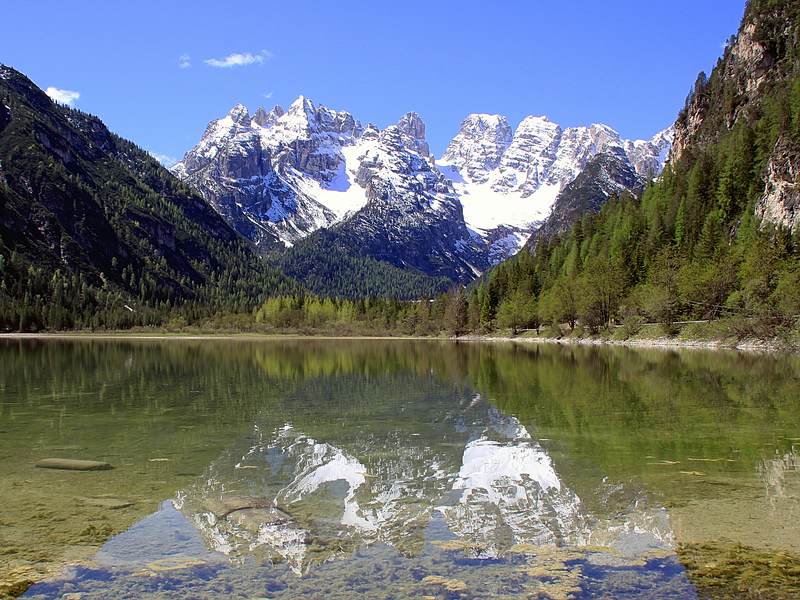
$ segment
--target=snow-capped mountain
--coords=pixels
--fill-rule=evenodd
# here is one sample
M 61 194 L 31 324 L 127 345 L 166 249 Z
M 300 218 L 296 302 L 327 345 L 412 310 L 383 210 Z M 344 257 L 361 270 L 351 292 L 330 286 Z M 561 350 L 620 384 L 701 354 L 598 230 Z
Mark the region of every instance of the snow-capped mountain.
M 252 116 L 243 105 L 237 105 L 223 118 L 210 122 L 201 140 L 171 171 L 198 191 L 240 232 L 264 250 L 291 245 L 320 229 L 330 229 L 361 253 L 400 266 L 465 282 L 517 251 L 549 213 L 560 191 L 578 176 L 593 156 L 612 153 L 642 176 L 656 176 L 663 167 L 671 144 L 672 130 L 663 131 L 650 140 L 627 141 L 606 125 L 564 128 L 544 117 L 527 116 L 514 132 L 505 116 L 478 114 L 468 116 L 440 159 L 435 162 L 425 138 L 425 124 L 417 113 L 407 113 L 395 124 L 381 130 L 371 124 L 363 125 L 347 112 L 328 109 L 301 96 L 285 111 L 277 106 L 269 111 L 259 108 Z
M 462 170 L 463 176 L 473 182 L 480 183 L 484 182 L 489 172 L 497 168 L 501 159 L 513 140 L 513 131 L 505 117 L 497 115 L 481 114 L 471 114 L 464 119 L 458 132 L 448 146 L 440 162 L 456 165 Z
M 638 174 L 648 179 L 658 176 L 664 167 L 670 152 L 674 135 L 674 129 L 672 126 L 654 135 L 650 140 L 624 141 L 625 154 Z
M 404 115 L 397 124 L 380 131 L 373 125 L 364 126 L 347 113 L 334 111 L 301 97 L 285 112 L 278 106 L 267 112 L 260 108 L 252 117 L 242 105 L 235 106 L 224 118 L 211 122 L 199 144 L 172 168 L 173 173 L 200 191 L 239 232 L 267 250 L 279 244 L 290 246 L 318 229 L 335 226 L 338 235 L 369 256 L 427 273 L 464 281 L 474 278 L 488 266 L 484 242 L 466 228 L 461 206 L 451 182 L 438 171 L 430 155 L 423 121 L 415 112 Z
M 437 164 L 453 183 L 462 204 L 467 225 L 489 243 L 491 262 L 495 262 L 514 252 L 548 216 L 560 192 L 582 172 L 592 158 L 600 154 L 612 155 L 628 165 L 638 174 L 648 177 L 657 176 L 664 167 L 672 140 L 672 128 L 666 129 L 649 140 L 624 141 L 618 133 L 606 125 L 596 124 L 586 127 L 563 128 L 544 116 L 528 116 L 520 123 L 513 135 L 505 116 L 474 114 L 469 115 Z
M 367 200 L 363 207 L 334 227 L 338 236 L 368 255 L 401 266 L 409 266 L 428 274 L 445 276 L 455 280 L 467 281 L 479 275 L 488 266 L 484 242 L 467 228 L 460 202 L 452 184 L 436 167 L 431 158 L 409 149 L 409 142 L 427 150 L 427 144 L 409 136 L 401 127 L 410 120 L 422 121 L 413 113 L 403 118 L 398 126 L 390 126 L 379 133 L 371 128 L 364 133 L 353 155 L 359 163 L 353 183 L 364 191 Z
M 226 116 L 209 124 L 201 140 L 171 171 L 200 191 L 217 210 L 241 233 L 259 245 L 269 245 L 278 242 L 289 245 L 313 231 L 329 226 L 350 212 L 357 210 L 366 202 L 365 189 L 349 184 L 356 167 L 351 156 L 365 128 L 347 113 L 316 106 L 301 95 L 285 112 L 277 106 L 268 112 L 260 109 L 251 117 L 244 105 L 235 105 Z

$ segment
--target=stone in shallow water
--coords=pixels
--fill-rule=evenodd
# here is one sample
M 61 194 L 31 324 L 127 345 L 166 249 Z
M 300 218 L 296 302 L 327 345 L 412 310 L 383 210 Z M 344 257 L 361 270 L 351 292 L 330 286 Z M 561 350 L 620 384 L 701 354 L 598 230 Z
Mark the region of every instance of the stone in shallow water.
M 44 468 L 66 470 L 88 471 L 107 470 L 114 468 L 109 463 L 98 461 L 70 459 L 58 458 L 47 458 L 37 462 L 35 466 L 39 468 Z
M 85 504 L 102 508 L 105 508 L 113 510 L 125 508 L 135 505 L 133 501 L 112 497 L 94 497 L 92 498 L 81 498 L 80 500 Z
M 8 597 L 13 598 L 23 594 L 27 589 L 33 585 L 38 577 L 38 575 L 33 569 L 24 567 L 20 568 L 12 568 L 4 573 L 2 579 L 0 579 L 0 598 Z

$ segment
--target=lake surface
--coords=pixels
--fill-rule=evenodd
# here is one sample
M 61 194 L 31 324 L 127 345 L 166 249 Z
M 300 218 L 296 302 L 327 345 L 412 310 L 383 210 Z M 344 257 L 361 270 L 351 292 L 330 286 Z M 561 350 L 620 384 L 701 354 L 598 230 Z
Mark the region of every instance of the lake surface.
M 135 340 L 4 340 L 0 340 L 0 594 L 35 598 L 615 598 L 800 598 L 800 360 L 795 356 L 764 356 L 719 352 L 408 341 Z M 76 472 L 34 468 L 44 457 L 109 461 L 113 471 Z

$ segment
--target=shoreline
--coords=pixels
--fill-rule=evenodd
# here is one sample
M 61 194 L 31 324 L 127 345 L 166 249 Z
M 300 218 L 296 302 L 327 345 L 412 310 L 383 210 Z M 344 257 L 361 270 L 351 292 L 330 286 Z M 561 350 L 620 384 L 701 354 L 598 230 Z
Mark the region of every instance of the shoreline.
M 208 333 L 124 331 L 110 332 L 92 332 L 74 331 L 63 332 L 26 333 L 22 332 L 0 333 L 0 339 L 19 340 L 120 340 L 166 341 L 170 340 L 201 341 L 219 340 L 224 341 L 334 341 L 353 340 L 360 341 L 373 340 L 460 342 L 516 343 L 529 345 L 542 344 L 598 346 L 614 346 L 655 349 L 687 349 L 721 351 L 736 351 L 754 353 L 799 353 L 800 348 L 787 345 L 776 340 L 747 339 L 738 341 L 718 339 L 680 339 L 667 337 L 637 338 L 621 340 L 593 337 L 578 338 L 568 337 L 481 335 L 467 335 L 455 337 L 371 335 L 359 334 L 350 335 L 342 334 L 329 335 L 321 334 L 232 332 Z
M 528 344 L 543 344 L 597 346 L 610 346 L 655 349 L 680 349 L 722 351 L 735 351 L 753 353 L 781 353 L 794 354 L 800 351 L 797 347 L 788 346 L 773 340 L 748 340 L 734 341 L 724 340 L 676 339 L 667 337 L 655 338 L 643 338 L 620 340 L 597 338 L 574 338 L 570 337 L 554 338 L 538 336 L 534 337 L 482 336 L 464 336 L 456 339 L 460 341 L 480 341 L 500 343 L 505 342 Z

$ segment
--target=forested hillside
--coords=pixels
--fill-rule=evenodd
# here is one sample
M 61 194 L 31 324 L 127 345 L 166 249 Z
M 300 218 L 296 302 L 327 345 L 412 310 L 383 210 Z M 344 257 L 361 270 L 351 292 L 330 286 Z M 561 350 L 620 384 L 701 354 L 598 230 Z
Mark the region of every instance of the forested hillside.
M 452 281 L 444 277 L 434 277 L 412 268 L 400 268 L 386 261 L 355 251 L 357 240 L 345 240 L 337 230 L 320 230 L 301 240 L 287 251 L 275 252 L 270 256 L 270 262 L 289 276 L 301 282 L 307 289 L 316 294 L 341 298 L 357 298 L 380 297 L 406 300 L 439 294 L 452 285 Z
M 540 243 L 496 268 L 469 296 L 474 328 L 519 327 L 543 323 L 579 323 L 595 331 L 614 321 L 625 323 L 633 330 L 644 320 L 660 321 L 668 328 L 679 319 L 735 318 L 745 333 L 769 335 L 800 316 L 800 250 L 797 227 L 800 222 L 800 49 L 800 1 L 753 0 L 748 4 L 739 34 L 730 39 L 711 76 L 700 75 L 677 119 L 671 162 L 661 178 L 647 187 L 640 199 L 628 197 L 607 202 L 598 215 L 587 214 L 563 234 Z
M 54 103 L 26 77 L 7 66 L 0 66 L 0 330 L 66 329 L 99 326 L 118 328 L 141 324 L 159 324 L 171 318 L 194 318 L 219 311 L 249 311 L 269 295 L 294 291 L 298 287 L 282 274 L 268 267 L 207 203 L 175 178 L 143 150 L 113 134 L 95 117 Z

